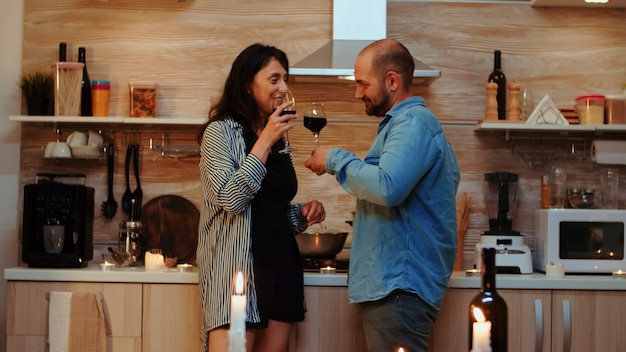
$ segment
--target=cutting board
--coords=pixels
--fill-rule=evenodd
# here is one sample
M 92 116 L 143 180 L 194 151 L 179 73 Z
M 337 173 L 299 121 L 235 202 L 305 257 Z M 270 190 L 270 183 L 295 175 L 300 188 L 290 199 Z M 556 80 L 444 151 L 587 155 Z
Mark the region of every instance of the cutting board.
M 189 200 L 183 197 L 175 195 L 164 195 L 152 199 L 143 205 L 141 212 L 143 229 L 144 243 L 146 250 L 151 249 L 161 249 L 166 257 L 177 257 L 177 263 L 186 263 L 195 265 L 196 251 L 198 240 L 199 211 Z

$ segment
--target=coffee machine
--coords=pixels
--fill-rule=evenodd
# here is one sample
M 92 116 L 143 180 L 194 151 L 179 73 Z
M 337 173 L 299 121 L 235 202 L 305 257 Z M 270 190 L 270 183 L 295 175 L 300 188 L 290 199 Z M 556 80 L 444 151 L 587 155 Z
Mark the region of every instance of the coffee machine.
M 77 268 L 86 266 L 93 257 L 94 188 L 85 187 L 85 176 L 78 174 L 37 174 L 36 183 L 25 185 L 23 201 L 22 248 L 22 261 L 26 263 L 31 267 Z
M 489 229 L 481 235 L 480 242 L 475 245 L 474 262 L 477 269 L 482 269 L 482 249 L 488 247 L 496 248 L 496 272 L 501 273 L 525 274 L 533 272 L 531 252 L 529 247 L 524 244 L 523 237 L 519 232 L 512 229 L 512 222 L 517 200 L 517 184 L 518 178 L 517 174 L 506 172 L 485 173 L 485 189 L 486 203 L 489 219 Z

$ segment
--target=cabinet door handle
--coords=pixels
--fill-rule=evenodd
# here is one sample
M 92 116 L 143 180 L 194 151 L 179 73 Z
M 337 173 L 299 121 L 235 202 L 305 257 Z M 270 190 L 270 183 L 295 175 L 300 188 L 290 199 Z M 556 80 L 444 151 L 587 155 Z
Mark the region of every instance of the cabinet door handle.
M 571 338 L 571 318 L 570 305 L 569 300 L 565 299 L 562 301 L 563 315 L 563 352 L 570 352 Z
M 542 352 L 543 342 L 543 318 L 542 299 L 535 299 L 535 323 L 536 327 L 535 334 L 535 352 Z

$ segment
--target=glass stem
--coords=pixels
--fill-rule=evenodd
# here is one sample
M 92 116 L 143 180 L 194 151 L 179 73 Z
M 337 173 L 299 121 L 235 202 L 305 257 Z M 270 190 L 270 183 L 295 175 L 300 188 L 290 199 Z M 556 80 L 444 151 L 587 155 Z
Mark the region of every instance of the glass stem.
M 315 140 L 316 142 L 316 146 L 319 147 L 319 133 L 314 133 Z

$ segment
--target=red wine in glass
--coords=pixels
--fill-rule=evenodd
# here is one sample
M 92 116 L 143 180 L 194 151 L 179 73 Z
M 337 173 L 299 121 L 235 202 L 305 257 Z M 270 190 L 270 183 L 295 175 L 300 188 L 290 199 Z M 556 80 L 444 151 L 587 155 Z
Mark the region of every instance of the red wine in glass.
M 304 126 L 308 129 L 313 132 L 316 141 L 316 145 L 319 146 L 319 134 L 326 125 L 327 121 L 326 115 L 324 107 L 322 103 L 308 103 L 306 107 L 304 115 Z

